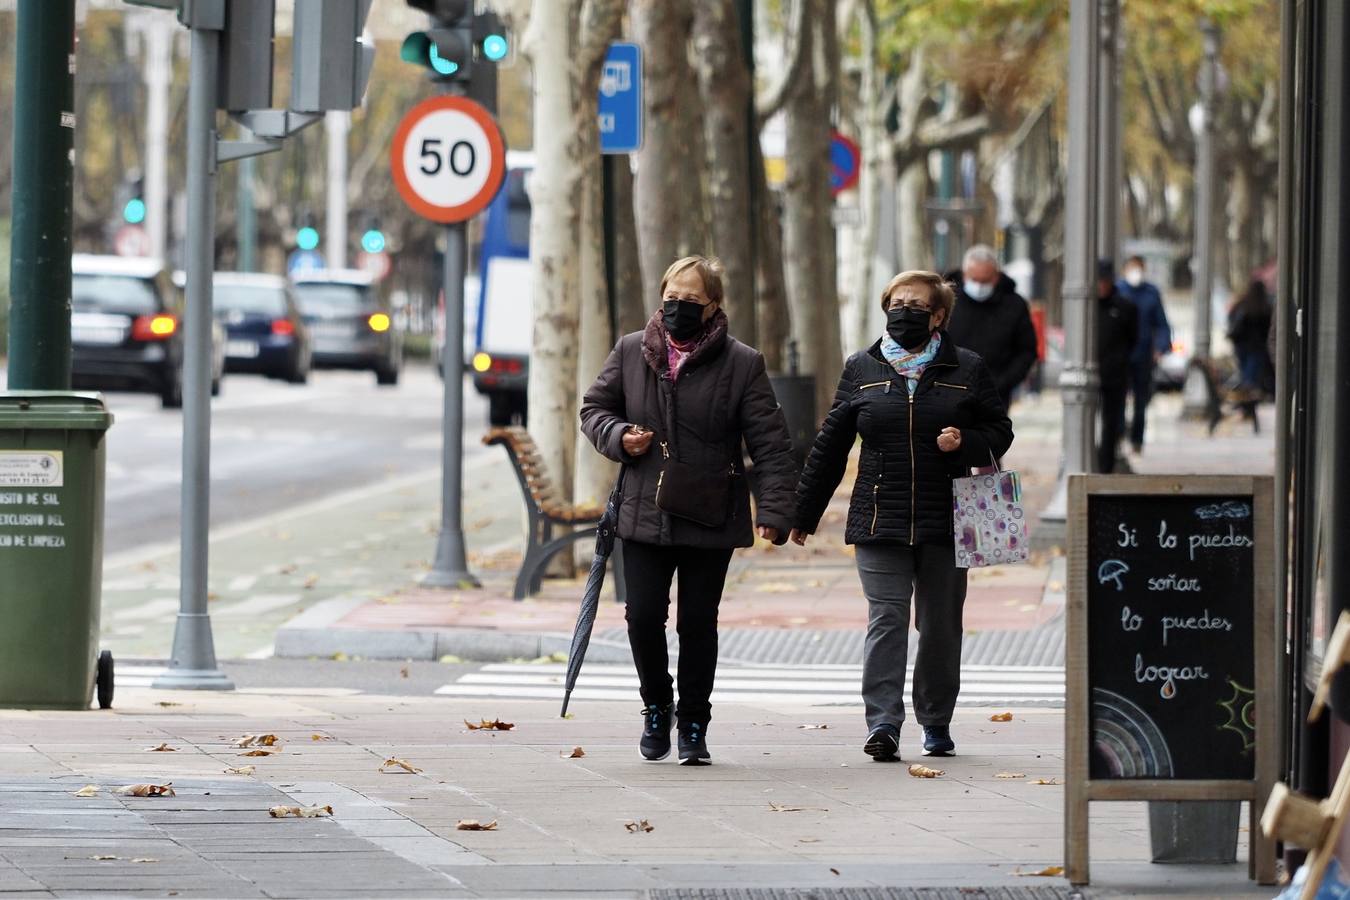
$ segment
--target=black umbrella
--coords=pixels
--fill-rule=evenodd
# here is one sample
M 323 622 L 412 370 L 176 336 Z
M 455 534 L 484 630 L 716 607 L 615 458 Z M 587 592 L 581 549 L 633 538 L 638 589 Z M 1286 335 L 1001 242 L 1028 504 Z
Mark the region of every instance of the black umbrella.
M 565 692 L 560 715 L 564 717 L 587 650 L 598 610 L 600 593 L 605 577 L 606 565 L 614 547 L 625 474 L 627 466 L 621 468 L 617 479 L 597 528 L 595 553 L 583 594 L 569 654 L 565 685 Z

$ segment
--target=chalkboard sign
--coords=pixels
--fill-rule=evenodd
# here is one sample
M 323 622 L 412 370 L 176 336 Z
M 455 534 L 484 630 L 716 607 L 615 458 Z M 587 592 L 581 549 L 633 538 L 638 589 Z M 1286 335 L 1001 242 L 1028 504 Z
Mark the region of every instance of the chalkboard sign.
M 1278 771 L 1275 665 L 1277 624 L 1273 596 L 1272 480 L 1243 476 L 1072 476 L 1069 487 L 1068 602 L 1066 620 L 1066 860 L 1071 883 L 1087 883 L 1087 808 L 1091 800 L 1250 800 L 1251 863 L 1256 879 L 1267 884 L 1274 873 L 1273 846 L 1256 825 Z

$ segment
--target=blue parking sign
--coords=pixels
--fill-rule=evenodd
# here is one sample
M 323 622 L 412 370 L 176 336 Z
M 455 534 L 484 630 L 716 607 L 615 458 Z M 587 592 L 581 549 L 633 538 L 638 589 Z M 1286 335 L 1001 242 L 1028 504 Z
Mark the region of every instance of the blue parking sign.
M 601 152 L 605 154 L 624 154 L 639 151 L 643 141 L 642 81 L 642 59 L 640 45 L 633 43 L 617 42 L 611 44 L 604 62 L 600 81 L 598 114 Z

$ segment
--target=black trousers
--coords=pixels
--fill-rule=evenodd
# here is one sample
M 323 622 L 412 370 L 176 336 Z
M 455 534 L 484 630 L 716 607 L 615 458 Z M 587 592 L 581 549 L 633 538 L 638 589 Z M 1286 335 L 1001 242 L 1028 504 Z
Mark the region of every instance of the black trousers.
M 1110 473 L 1114 470 L 1118 445 L 1122 436 L 1128 387 L 1123 384 L 1109 387 L 1103 386 L 1100 391 L 1100 442 L 1097 449 L 1098 473 Z
M 674 686 L 670 675 L 666 633 L 672 580 L 678 571 L 677 631 L 680 641 L 678 668 L 679 699 L 675 714 L 683 721 L 707 723 L 711 716 L 710 697 L 714 683 L 718 649 L 717 614 L 733 549 L 664 546 L 624 540 L 623 544 L 628 634 L 644 704 L 665 706 L 674 702 Z
M 1142 447 L 1144 441 L 1147 409 L 1153 393 L 1153 378 L 1154 364 L 1150 356 L 1145 362 L 1130 362 L 1130 389 L 1133 412 L 1130 430 L 1130 440 L 1133 445 Z M 1125 411 L 1122 407 L 1122 418 Z

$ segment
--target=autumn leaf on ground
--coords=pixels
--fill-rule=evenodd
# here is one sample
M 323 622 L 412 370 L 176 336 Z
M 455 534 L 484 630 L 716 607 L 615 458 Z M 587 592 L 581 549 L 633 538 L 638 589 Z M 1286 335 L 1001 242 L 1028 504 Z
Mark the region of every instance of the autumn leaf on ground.
M 267 757 L 279 754 L 281 750 L 260 748 L 242 752 L 237 755 L 244 757 Z
M 827 730 L 829 726 L 826 724 L 805 724 L 797 726 L 799 730 Z
M 494 820 L 485 824 L 475 820 L 459 820 L 456 825 L 456 829 L 460 831 L 494 831 L 498 830 L 498 822 Z
M 389 774 L 391 769 L 399 769 L 411 774 L 418 774 L 423 771 L 419 768 L 415 767 L 403 759 L 395 758 L 387 758 L 379 768 L 379 772 Z
M 482 719 L 479 723 L 475 724 L 465 720 L 465 724 L 470 731 L 485 730 L 508 731 L 514 728 L 514 723 L 510 723 L 504 722 L 499 719 L 490 720 Z
M 278 569 L 278 574 L 286 575 L 293 574 L 299 567 L 295 564 L 286 564 Z
M 1025 773 L 1005 772 L 999 772 L 994 777 L 998 779 L 1021 779 L 1026 777 Z
M 95 855 L 88 858 L 92 860 L 97 861 L 119 860 L 120 857 L 113 855 Z
M 134 863 L 157 863 L 161 861 L 155 858 L 142 857 L 140 858 L 135 858 L 131 861 Z
M 333 815 L 333 809 L 330 805 L 301 807 L 297 806 L 275 806 L 268 808 L 269 815 L 273 818 L 295 817 L 304 818 L 324 817 Z
M 241 748 L 252 746 L 269 747 L 274 746 L 279 740 L 275 734 L 245 734 L 239 738 L 234 742 L 234 746 Z
M 793 806 L 773 802 L 769 802 L 770 811 L 777 812 L 789 812 L 812 811 L 828 812 L 828 809 L 815 807 Z
M 583 757 L 586 755 L 584 749 L 578 746 L 572 749 L 569 753 L 565 752 L 561 755 L 565 758 L 574 759 Z
M 989 721 L 994 722 L 1012 722 L 1013 716 L 1011 712 L 1000 713 L 994 714 L 989 717 Z
M 174 707 L 178 707 L 182 705 L 181 703 L 172 701 L 157 701 L 155 705 L 166 708 Z
M 88 785 L 73 793 L 73 796 L 81 798 L 88 798 L 96 796 L 101 788 L 96 785 Z
M 146 752 L 176 752 L 177 748 L 169 746 L 166 742 L 152 748 L 146 748 Z
M 125 786 L 114 789 L 113 793 L 122 796 L 146 797 L 177 796 L 170 782 L 162 785 L 144 783 Z
M 830 872 L 835 875 L 838 876 L 840 875 L 840 871 L 838 869 L 834 868 L 830 868 Z
M 330 741 L 334 739 L 330 736 L 322 734 L 315 733 L 311 735 L 311 740 L 315 742 L 326 741 Z
M 1038 779 L 1030 783 L 1037 785 L 1058 785 L 1062 784 L 1058 779 L 1052 778 L 1046 779 Z
M 400 677 L 407 680 L 410 676 L 410 667 L 406 666 L 400 668 Z
M 945 775 L 945 771 L 931 768 L 927 766 L 915 763 L 909 766 L 908 771 L 911 776 L 919 778 L 934 778 Z
M 631 833 L 649 833 L 655 830 L 646 818 L 638 821 L 630 821 L 625 824 L 625 829 Z
M 1049 866 L 1037 871 L 1024 872 L 1019 869 L 1012 873 L 1017 876 L 1048 877 L 1058 877 L 1063 875 L 1065 870 L 1063 866 Z
M 319 575 L 315 574 L 311 574 L 304 580 L 302 587 L 307 590 L 312 589 L 319 583 Z
M 228 767 L 224 770 L 224 774 L 233 775 L 248 776 L 253 774 L 257 767 L 253 765 L 245 765 L 238 767 Z
M 797 843 L 819 843 L 821 839 L 815 838 L 800 838 Z

